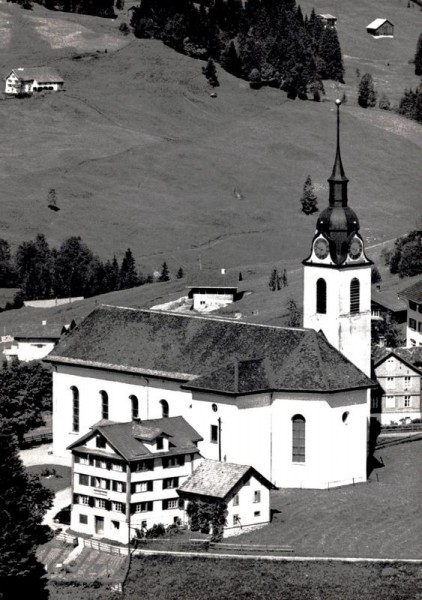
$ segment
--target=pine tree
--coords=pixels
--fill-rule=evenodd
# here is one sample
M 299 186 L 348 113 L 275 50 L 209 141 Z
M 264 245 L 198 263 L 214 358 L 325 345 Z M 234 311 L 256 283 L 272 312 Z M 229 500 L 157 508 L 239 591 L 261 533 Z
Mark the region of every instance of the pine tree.
M 281 289 L 281 278 L 276 268 L 274 268 L 271 273 L 269 281 L 269 287 L 271 291 L 277 291 Z
M 119 289 L 129 289 L 135 287 L 139 284 L 138 274 L 137 273 L 135 260 L 131 251 L 129 247 L 126 252 L 122 261 L 119 273 Z
M 36 559 L 36 547 L 49 539 L 49 527 L 41 524 L 46 510 L 52 506 L 53 493 L 42 486 L 38 478 L 27 474 L 19 457 L 14 436 L 5 429 L 5 424 L 0 421 L 0 532 L 0 586 L 2 600 L 13 600 L 19 598 L 31 598 L 35 600 L 47 600 L 48 596 L 45 567 Z
M 211 57 L 209 58 L 205 67 L 203 67 L 203 72 L 210 85 L 213 87 L 217 87 L 219 86 L 219 82 L 217 76 L 217 72 L 215 64 Z
M 295 301 L 291 299 L 288 304 L 288 308 L 289 314 L 287 327 L 296 327 L 300 326 L 301 322 L 301 314 L 299 310 Z
M 364 108 L 373 107 L 376 105 L 377 96 L 375 90 L 372 77 L 370 73 L 365 73 L 362 77 L 359 85 L 358 94 L 358 105 Z
M 165 282 L 170 280 L 170 278 L 168 266 L 166 262 L 163 262 L 161 272 L 159 277 L 159 281 L 161 282 Z
M 414 59 L 415 69 L 415 74 L 421 77 L 422 73 L 422 32 L 419 36 L 418 40 Z
M 331 79 L 344 84 L 344 69 L 341 51 L 336 29 L 327 26 L 323 31 L 320 44 L 319 53 L 320 62 L 318 70 L 322 79 Z
M 282 287 L 287 287 L 288 285 L 288 281 L 287 272 L 285 268 L 284 267 L 283 273 L 281 279 L 281 280 Z
M 318 200 L 316 195 L 314 191 L 314 187 L 311 180 L 311 177 L 308 175 L 304 185 L 303 192 L 302 196 L 300 200 L 302 208 L 302 212 L 307 215 L 313 214 L 313 213 L 318 211 Z
M 176 274 L 176 278 L 178 279 L 182 279 L 184 276 L 184 271 L 182 267 L 180 267 L 177 272 Z
M 229 73 L 237 77 L 241 77 L 242 74 L 241 63 L 239 58 L 233 41 L 232 40 L 223 55 L 221 62 L 222 67 Z

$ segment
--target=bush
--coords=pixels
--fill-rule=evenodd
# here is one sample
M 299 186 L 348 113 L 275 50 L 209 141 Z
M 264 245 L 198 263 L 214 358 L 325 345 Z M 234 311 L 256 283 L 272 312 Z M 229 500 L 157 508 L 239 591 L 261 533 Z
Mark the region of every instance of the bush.
M 378 107 L 383 110 L 390 110 L 391 108 L 391 103 L 385 93 L 383 93 L 380 98 Z
M 161 523 L 157 524 L 154 524 L 151 528 L 146 531 L 145 537 L 148 539 L 154 539 L 158 538 L 163 537 L 165 536 L 166 532 L 165 526 Z

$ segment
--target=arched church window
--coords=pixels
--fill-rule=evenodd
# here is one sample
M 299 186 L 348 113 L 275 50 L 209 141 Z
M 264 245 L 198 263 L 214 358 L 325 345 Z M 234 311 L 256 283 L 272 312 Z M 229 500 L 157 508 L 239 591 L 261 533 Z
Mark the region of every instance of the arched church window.
M 162 408 L 162 417 L 165 418 L 169 417 L 169 405 L 167 401 L 163 399 L 159 401 Z
M 357 278 L 353 278 L 350 285 L 350 313 L 358 313 L 360 310 L 360 283 Z
M 327 304 L 327 289 L 326 282 L 323 278 L 319 278 L 316 283 L 316 312 L 322 314 L 326 314 L 327 310 L 326 306 Z
M 292 417 L 292 462 L 305 462 L 305 430 L 306 422 L 305 418 L 301 415 L 297 414 Z
M 140 418 L 139 417 L 139 405 L 138 398 L 134 395 L 130 395 L 129 398 L 131 402 L 131 408 L 132 420 Z
M 71 387 L 72 397 L 72 432 L 79 432 L 79 405 L 79 392 L 77 387 L 73 386 Z
M 109 400 L 107 392 L 103 391 L 100 391 L 101 403 L 101 409 L 102 419 L 108 419 L 109 417 Z

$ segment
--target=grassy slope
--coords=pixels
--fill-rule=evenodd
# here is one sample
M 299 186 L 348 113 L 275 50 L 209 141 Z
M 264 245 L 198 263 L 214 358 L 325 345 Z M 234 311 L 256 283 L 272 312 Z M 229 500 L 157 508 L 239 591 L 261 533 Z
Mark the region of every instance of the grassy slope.
M 54 245 L 70 234 L 78 234 L 105 257 L 115 252 L 120 256 L 129 245 L 140 264 L 149 269 L 158 267 L 167 258 L 171 267 L 196 262 L 199 253 L 204 264 L 247 266 L 282 260 L 297 261 L 306 255 L 314 228 L 315 217 L 306 218 L 298 210 L 298 200 L 306 174 L 311 173 L 323 206 L 333 158 L 335 116 L 330 103 L 287 102 L 284 94 L 273 90 L 253 91 L 243 82 L 221 72 L 218 99 L 211 99 L 200 70 L 202 63 L 177 54 L 157 42 L 121 37 L 116 28 L 119 24 L 89 17 L 48 12 L 37 5 L 32 14 L 2 3 L 0 13 L 11 33 L 9 45 L 2 49 L 0 63 L 3 73 L 16 64 L 52 64 L 65 76 L 67 92 L 23 101 L 0 101 L 2 159 L 0 166 L 3 235 L 17 244 L 43 230 Z M 377 120 L 385 114 L 373 111 L 370 116 L 350 103 L 343 108 L 343 157 L 350 184 L 351 203 L 360 216 L 363 234 L 370 240 L 392 237 L 411 228 L 419 203 L 420 174 L 416 144 L 420 142 L 420 128 L 405 121 L 405 131 L 387 132 Z M 47 209 L 46 195 L 49 188 L 56 187 L 61 211 L 55 214 Z M 414 29 L 419 12 L 404 12 L 406 31 Z M 75 51 L 94 53 L 80 60 L 71 60 Z M 235 198 L 233 188 L 241 189 L 244 200 Z M 327 90 L 332 98 L 338 92 Z

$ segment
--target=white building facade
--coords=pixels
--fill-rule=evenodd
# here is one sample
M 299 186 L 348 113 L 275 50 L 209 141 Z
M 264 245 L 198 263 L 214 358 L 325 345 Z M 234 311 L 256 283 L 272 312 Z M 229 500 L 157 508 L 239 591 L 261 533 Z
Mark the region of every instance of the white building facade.
M 5 93 L 10 95 L 25 94 L 31 94 L 35 92 L 46 91 L 59 91 L 63 89 L 64 85 L 64 81 L 56 71 L 50 68 L 43 67 L 33 68 L 18 68 L 11 71 L 5 79 Z

